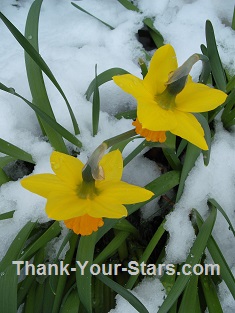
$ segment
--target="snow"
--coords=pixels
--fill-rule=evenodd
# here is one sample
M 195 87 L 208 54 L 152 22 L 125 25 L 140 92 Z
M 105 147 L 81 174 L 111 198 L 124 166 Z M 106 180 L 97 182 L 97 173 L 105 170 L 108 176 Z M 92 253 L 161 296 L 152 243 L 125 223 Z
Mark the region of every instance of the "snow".
M 141 78 L 141 72 L 138 65 L 138 57 L 144 58 L 143 46 L 136 40 L 136 33 L 142 26 L 143 17 L 155 17 L 154 25 L 162 34 L 166 43 L 173 44 L 180 65 L 193 53 L 200 52 L 200 45 L 205 43 L 205 22 L 208 18 L 213 24 L 219 52 L 223 63 L 232 75 L 235 71 L 234 53 L 235 49 L 234 32 L 231 28 L 234 1 L 226 0 L 226 5 L 219 0 L 138 0 L 134 1 L 143 13 L 128 11 L 117 0 L 99 0 L 73 1 L 92 14 L 114 27 L 113 31 L 98 21 L 73 7 L 69 1 L 57 0 L 43 0 L 39 29 L 39 39 L 40 53 L 52 71 L 67 97 L 77 118 L 81 133 L 77 138 L 83 142 L 83 148 L 79 157 L 84 163 L 98 145 L 104 140 L 131 129 L 131 122 L 123 119 L 117 120 L 114 116 L 117 112 L 135 108 L 135 101 L 130 95 L 123 93 L 112 81 L 100 87 L 101 107 L 99 133 L 92 138 L 91 115 L 91 102 L 86 100 L 84 93 L 94 77 L 96 64 L 100 73 L 112 67 L 120 67 Z M 207 200 L 213 196 L 226 212 L 233 224 L 235 223 L 234 209 L 235 197 L 235 155 L 234 132 L 228 133 L 217 120 L 215 137 L 212 146 L 210 163 L 206 168 L 200 155 L 186 182 L 184 193 L 174 211 L 167 218 L 166 228 L 169 232 L 170 238 L 167 248 L 166 261 L 171 263 L 184 261 L 195 238 L 194 232 L 188 216 L 192 208 L 196 208 L 205 219 L 208 213 Z M 49 160 L 52 148 L 42 136 L 34 112 L 20 99 L 1 91 L 0 137 L 31 153 L 36 163 L 33 174 L 51 172 Z M 0 221 L 0 260 L 17 233 L 28 220 L 44 222 L 49 221 L 44 211 L 45 199 L 33 194 L 22 188 L 18 179 L 3 185 L 0 190 L 0 213 L 15 210 L 14 217 L 8 220 Z M 25 68 L 23 50 L 10 33 L 1 20 L 0 23 L 1 44 L 0 49 L 0 82 L 15 89 L 18 93 L 31 100 Z M 143 186 L 160 175 L 160 171 L 153 162 L 143 157 L 142 153 L 128 164 L 124 171 L 123 180 Z M 157 306 L 161 305 L 165 294 L 158 278 L 145 280 L 133 291 L 151 312 L 155 312 Z M 0 0 L 0 11 L 23 33 L 28 11 L 33 0 Z M 226 222 L 219 212 L 217 218 L 213 234 L 230 266 L 235 267 L 234 238 Z M 67 129 L 73 133 L 71 119 L 63 99 L 51 82 L 45 77 L 46 86 L 57 121 Z M 233 312 L 235 305 L 225 288 L 221 283 L 220 291 L 225 313 Z M 126 312 L 130 313 L 136 311 L 118 295 L 116 309 L 111 313 Z M 156 201 L 142 211 L 142 215 L 146 218 L 155 213 L 157 205 Z M 124 149 L 123 156 L 127 156 L 140 141 L 136 140 Z M 193 79 L 197 79 L 202 65 L 196 64 L 192 71 Z M 75 147 L 66 141 L 67 147 L 71 150 Z

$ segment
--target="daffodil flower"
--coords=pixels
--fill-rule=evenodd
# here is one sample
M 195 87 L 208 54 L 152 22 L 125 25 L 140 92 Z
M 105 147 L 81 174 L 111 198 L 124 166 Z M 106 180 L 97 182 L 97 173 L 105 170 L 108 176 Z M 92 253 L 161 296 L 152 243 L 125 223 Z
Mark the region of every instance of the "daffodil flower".
M 168 131 L 187 140 L 193 144 L 204 150 L 208 149 L 204 136 L 204 131 L 200 124 L 192 113 L 203 112 L 213 110 L 224 102 L 227 95 L 223 92 L 200 83 L 195 83 L 188 74 L 192 66 L 189 68 L 188 63 L 192 62 L 191 58 L 178 68 L 175 51 L 171 45 L 167 44 L 157 50 L 152 58 L 148 72 L 143 80 L 131 74 L 127 74 L 113 77 L 115 83 L 126 92 L 136 98 L 137 102 L 137 119 L 133 124 L 136 128 L 136 132 L 148 140 L 164 142 L 166 138 L 165 132 Z M 179 89 L 177 85 L 179 81 L 182 87 Z M 176 91 L 173 90 L 177 86 Z
M 45 209 L 48 217 L 57 220 L 64 220 L 66 226 L 74 230 L 75 234 L 88 235 L 103 225 L 102 217 L 111 218 L 121 218 L 127 216 L 127 210 L 123 204 L 131 204 L 148 200 L 153 196 L 152 192 L 143 188 L 126 183 L 121 181 L 123 166 L 122 156 L 119 150 L 115 150 L 103 156 L 101 159 L 96 157 L 98 161 L 97 167 L 102 169 L 102 176 L 96 179 L 84 180 L 84 164 L 77 158 L 58 152 L 53 152 L 50 159 L 52 169 L 55 174 L 39 174 L 24 178 L 20 181 L 23 187 L 47 199 L 46 207 Z

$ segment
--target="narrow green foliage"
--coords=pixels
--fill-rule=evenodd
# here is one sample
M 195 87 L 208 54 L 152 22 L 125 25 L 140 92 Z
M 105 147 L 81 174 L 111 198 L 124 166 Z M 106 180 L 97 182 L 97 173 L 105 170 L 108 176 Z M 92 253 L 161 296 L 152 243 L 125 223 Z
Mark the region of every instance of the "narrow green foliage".
M 112 80 L 112 77 L 116 75 L 128 74 L 130 72 L 125 71 L 124 69 L 118 68 L 112 68 L 110 69 L 105 71 L 100 74 L 94 79 L 93 79 L 85 93 L 87 101 L 88 100 L 89 100 L 92 94 L 93 94 L 96 87 L 98 84 L 98 87 L 107 82 Z
M 15 211 L 13 211 L 15 210 L 4 213 L 0 214 L 0 220 L 2 220 L 9 219 L 13 217 Z
M 79 129 L 77 124 L 76 119 L 69 103 L 64 93 L 56 79 L 47 65 L 43 59 L 37 51 L 29 42 L 19 31 L 0 11 L 0 17 L 9 30 L 23 48 L 27 54 L 31 57 L 40 68 L 48 77 L 60 93 L 61 95 L 64 99 L 69 111 L 72 120 L 75 133 L 75 134 L 79 134 Z
M 141 73 L 143 78 L 147 75 L 148 71 L 148 69 L 146 65 L 146 64 L 143 59 L 140 58 L 138 62 L 140 66 L 141 70 Z
M 76 8 L 85 13 L 94 18 L 106 26 L 112 30 L 115 28 L 110 25 L 101 20 L 95 16 L 91 14 L 87 11 L 82 8 L 73 2 L 70 3 Z
M 31 232 L 35 226 L 35 223 L 31 222 L 28 222 L 19 232 L 11 244 L 8 250 L 3 258 L 0 263 L 0 272 L 3 272 L 6 268 L 12 264 L 12 261 L 14 261 L 18 260 L 21 255 L 22 251 L 29 236 Z M 15 269 L 16 271 L 16 268 L 14 264 Z
M 209 313 L 210 312 L 223 313 L 223 311 L 220 302 L 218 298 L 216 287 L 213 282 L 210 276 L 202 274 L 199 278 L 200 280 L 204 295 L 207 305 Z
M 0 312 L 15 313 L 17 312 L 17 280 L 16 269 L 15 265 L 9 265 L 4 271 L 0 272 L 0 292 L 1 296 L 0 303 Z
M 181 172 L 180 183 L 178 189 L 176 198 L 176 202 L 178 202 L 183 192 L 185 181 L 189 173 L 195 164 L 195 162 L 197 159 L 199 155 L 201 150 L 197 147 L 190 143 L 188 143 L 184 162 L 183 167 Z
M 95 85 L 93 97 L 92 114 L 92 120 L 93 136 L 97 135 L 99 122 L 100 108 L 100 101 L 99 90 L 97 76 L 97 64 L 95 67 Z
M 36 223 L 28 222 L 19 232 L 16 237 L 11 244 L 8 250 L 0 263 L 0 292 L 1 296 L 0 305 L 0 312 L 16 313 L 17 309 L 17 278 L 16 265 L 12 264 L 12 261 L 17 261 L 21 254 L 27 240 Z
M 138 312 L 143 313 L 148 313 L 148 311 L 144 305 L 129 291 L 125 288 L 115 282 L 106 276 L 102 275 L 104 274 L 100 274 L 96 277 L 100 280 L 105 284 L 111 288 L 113 290 L 119 294 L 131 304 Z
M 213 208 L 210 214 L 207 219 L 203 224 L 200 230 L 187 258 L 185 263 L 190 264 L 192 268 L 194 265 L 199 263 L 202 255 L 207 245 L 207 242 L 212 231 L 215 222 L 217 210 Z M 185 288 L 189 280 L 190 276 L 184 275 L 180 275 L 171 289 L 166 299 L 160 308 L 158 313 L 167 313 L 168 311 L 179 297 Z
M 67 278 L 67 276 L 65 275 L 60 275 L 56 286 L 55 297 L 52 310 L 52 311 L 50 312 L 55 313 L 59 312 L 59 310 L 62 300 L 66 282 Z M 64 264 L 71 264 L 77 244 L 78 237 L 77 235 L 73 233 L 72 237 L 71 237 L 69 242 L 70 246 L 70 248 L 66 254 L 66 256 L 64 260 Z
M 157 30 L 156 29 L 153 24 L 153 20 L 149 18 L 145 18 L 143 21 L 144 24 L 148 27 L 149 31 L 150 34 L 154 42 L 157 47 L 158 48 L 159 48 L 164 45 L 164 39 L 160 32 Z
M 79 311 L 80 301 L 76 288 L 73 286 L 72 286 L 65 296 L 61 305 L 61 309 L 60 309 L 59 313 L 78 313 Z
M 222 253 L 213 237 L 214 236 L 210 236 L 208 240 L 207 247 L 212 258 L 215 264 L 218 264 L 220 268 L 220 273 L 221 277 L 224 281 L 231 293 L 234 299 L 235 297 L 235 279 Z M 201 230 L 203 224 L 203 220 L 199 213 L 195 210 L 196 220 L 197 224 L 200 230 Z
M 30 290 L 33 285 L 33 284 L 35 281 L 35 276 L 33 275 L 29 275 L 25 277 L 23 281 L 22 281 L 18 284 L 17 303 L 18 308 L 23 302 L 28 295 Z M 34 256 L 33 265 L 34 263 L 35 267 L 39 264 L 42 264 L 44 260 L 45 257 L 44 248 L 40 249 Z
M 221 206 L 219 204 L 215 199 L 208 199 L 208 204 L 214 205 L 213 206 L 217 209 L 218 209 L 223 216 L 227 222 L 229 226 L 229 228 L 232 232 L 235 237 L 235 229 L 234 229 L 232 224 L 228 216 Z
M 47 93 L 44 82 L 42 71 L 38 65 L 34 61 L 26 52 L 25 55 L 25 62 L 29 85 L 32 95 L 33 103 L 37 106 L 49 116 L 53 119 L 55 119 Z M 36 0 L 32 4 L 28 14 L 25 30 L 25 36 L 39 54 L 38 39 L 38 28 L 39 18 L 42 0 Z M 51 144 L 54 148 L 56 150 L 64 153 L 68 153 L 67 149 L 61 135 L 57 132 L 48 124 L 41 118 L 40 123 Z
M 209 59 L 212 72 L 217 88 L 225 92 L 226 90 L 226 79 L 223 67 L 220 58 L 217 48 L 214 32 L 213 27 L 210 21 L 208 19 L 206 22 L 206 33 L 207 51 L 207 55 Z
M 137 116 L 137 110 L 135 109 L 133 110 L 131 110 L 124 112 L 117 113 L 115 116 L 115 118 L 119 119 L 123 118 L 128 119 L 132 119 L 134 120 Z
M 234 8 L 232 20 L 231 28 L 234 30 L 235 30 L 235 5 Z
M 100 253 L 94 260 L 94 262 L 95 264 L 102 263 L 107 259 L 113 255 L 127 238 L 128 237 L 130 233 L 125 231 L 120 231 L 106 247 Z
M 143 253 L 141 257 L 138 261 L 139 264 L 143 263 L 141 262 L 147 263 L 148 260 L 153 251 L 156 247 L 156 246 L 163 235 L 165 231 L 164 227 L 165 219 L 158 228 L 154 235 L 149 242 Z M 131 275 L 126 285 L 127 290 L 128 289 L 132 289 L 135 284 L 137 280 L 139 275 Z
M 202 72 L 201 73 L 199 78 L 199 82 L 205 84 L 207 84 L 209 80 L 211 73 L 211 69 L 210 62 L 203 62 Z M 201 50 L 204 55 L 207 56 L 207 50 L 206 46 L 202 44 L 201 46 Z
M 208 165 L 210 160 L 211 144 L 211 134 L 210 127 L 209 127 L 207 119 L 205 117 L 206 113 L 203 114 L 205 115 L 201 114 L 195 114 L 195 115 L 197 119 L 201 125 L 204 131 L 205 137 L 206 142 L 208 146 L 208 150 L 204 150 L 202 151 L 203 155 L 203 159 L 204 163 L 206 166 Z
M 95 232 L 88 236 L 84 236 L 80 238 L 78 247 L 77 251 L 76 260 L 81 262 L 81 264 L 84 264 L 84 262 L 88 261 L 89 266 L 87 266 L 84 270 L 84 274 L 81 273 L 80 268 L 77 269 L 76 274 L 77 289 L 80 300 L 88 313 L 92 313 L 92 275 L 89 269 L 91 264 L 93 263 L 93 259 L 94 251 L 96 240 L 97 233 Z
M 3 168 L 10 163 L 15 161 L 16 159 L 16 158 L 9 156 L 3 156 L 5 157 L 0 157 L 0 168 Z
M 0 168 L 0 186 L 5 183 L 9 181 L 10 181 L 10 179 L 4 171 L 4 170 Z
M 198 285 L 197 287 L 198 281 L 198 276 L 193 274 L 194 275 L 191 275 L 188 283 L 184 291 L 183 296 L 178 313 L 194 312 L 196 304 L 197 295 L 197 291 Z
M 16 159 L 22 160 L 30 163 L 35 164 L 32 157 L 29 153 L 6 141 L 0 138 L 0 152 L 8 155 Z M 0 88 L 1 90 L 1 85 Z
M 58 236 L 61 230 L 61 228 L 58 221 L 55 221 L 41 236 L 34 241 L 30 243 L 30 244 L 25 250 L 24 248 L 24 253 L 22 253 L 20 260 L 24 260 L 22 261 L 28 260 L 40 249 L 45 246 L 48 242 L 57 236 Z
M 179 159 L 176 154 L 174 149 L 164 148 L 162 150 L 169 164 L 173 170 L 180 170 L 182 169 L 182 165 Z
M 27 103 L 40 117 L 41 118 L 55 131 L 62 135 L 65 138 L 72 143 L 78 147 L 82 147 L 82 143 L 72 134 L 65 128 L 58 123 L 52 118 L 49 116 L 43 111 L 38 107 L 17 93 L 15 91 L 13 88 L 9 88 L 4 85 L 1 82 L 0 85 L 0 89 L 5 91 L 21 99 Z M 27 162 L 34 163 L 33 161 L 29 161 Z
M 126 0 L 118 0 L 120 4 L 121 4 L 127 9 L 133 11 L 139 12 L 139 10 L 137 6 L 133 5 L 130 1 Z

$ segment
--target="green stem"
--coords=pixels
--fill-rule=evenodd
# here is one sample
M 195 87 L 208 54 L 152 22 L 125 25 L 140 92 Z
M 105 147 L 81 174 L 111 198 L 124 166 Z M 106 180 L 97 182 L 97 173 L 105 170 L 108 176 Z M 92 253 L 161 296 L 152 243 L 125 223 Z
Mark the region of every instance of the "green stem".
M 108 148 L 120 142 L 130 138 L 136 136 L 136 133 L 134 129 L 130 130 L 124 133 L 108 139 L 103 142 L 104 143 L 107 145 L 107 149 Z

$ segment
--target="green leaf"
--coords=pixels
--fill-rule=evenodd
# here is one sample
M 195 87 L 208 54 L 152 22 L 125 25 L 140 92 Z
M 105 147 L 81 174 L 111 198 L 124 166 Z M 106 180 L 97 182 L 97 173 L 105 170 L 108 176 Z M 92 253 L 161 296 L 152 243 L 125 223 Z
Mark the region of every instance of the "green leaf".
M 228 216 L 221 206 L 219 204 L 215 199 L 208 199 L 208 203 L 213 205 L 216 209 L 218 209 L 225 219 L 229 225 L 229 227 L 235 237 L 235 229 L 234 229 L 232 224 Z
M 3 156 L 5 157 L 0 157 L 0 168 L 3 168 L 8 164 L 15 161 L 16 159 L 16 158 L 9 156 Z
M 3 271 L 5 272 L 0 272 L 0 292 L 1 296 L 0 301 L 0 312 L 12 313 L 16 313 L 17 311 L 17 278 L 15 265 L 10 265 Z
M 76 4 L 72 2 L 70 3 L 76 8 L 85 13 L 94 18 L 103 24 L 108 27 L 112 30 L 115 28 L 101 20 L 87 11 L 82 8 Z
M 80 301 L 76 288 L 75 289 L 73 285 L 69 290 L 65 296 L 61 305 L 61 309 L 60 309 L 59 313 L 78 313 L 79 311 Z
M 55 297 L 52 310 L 51 309 L 51 313 L 55 313 L 59 312 L 59 310 L 62 300 L 65 288 L 65 285 L 67 280 L 67 276 L 65 275 L 60 275 L 57 282 L 56 289 Z M 70 246 L 70 249 L 67 251 L 66 256 L 64 260 L 64 264 L 71 264 L 74 254 L 74 252 L 77 246 L 77 241 L 78 237 L 77 235 L 73 233 L 72 237 L 71 237 L 69 242 Z M 52 278 L 53 276 L 49 277 Z
M 100 280 L 105 284 L 108 286 L 117 293 L 119 294 L 131 304 L 138 312 L 143 313 L 148 313 L 148 311 L 144 305 L 129 291 L 125 288 L 115 282 L 106 276 L 105 276 L 102 274 L 98 274 L 97 277 Z
M 0 168 L 0 186 L 10 181 L 10 179 L 4 171 L 4 170 Z
M 130 234 L 129 232 L 124 231 L 120 231 L 112 240 L 98 255 L 94 260 L 95 265 L 96 264 L 100 263 L 100 264 L 105 262 L 107 259 L 113 255 L 127 238 Z
M 222 313 L 223 313 L 223 311 L 220 302 L 218 298 L 216 287 L 213 282 L 210 276 L 202 274 L 199 278 L 201 283 L 205 299 L 206 299 L 206 301 L 208 309 L 209 312 Z
M 97 64 L 95 67 L 95 85 L 93 98 L 92 113 L 92 120 L 93 136 L 97 135 L 99 122 L 100 108 L 100 100 L 98 84 L 97 75 Z
M 0 89 L 12 94 L 17 97 L 21 99 L 27 103 L 45 122 L 57 132 L 60 134 L 69 141 L 78 147 L 82 147 L 82 143 L 72 134 L 66 129 L 49 116 L 38 107 L 33 104 L 23 97 L 17 93 L 16 93 L 14 89 L 6 87 L 6 86 L 1 83 L 0 84 Z M 31 163 L 33 163 L 32 160 Z
M 49 68 L 43 59 L 37 51 L 29 42 L 19 31 L 0 11 L 0 17 L 9 30 L 23 48 L 28 54 L 35 62 L 48 77 L 55 86 L 60 93 L 61 95 L 64 99 L 69 111 L 72 120 L 75 133 L 75 134 L 79 134 L 79 129 L 77 124 L 76 119 L 69 103 L 63 91 Z
M 92 275 L 90 271 L 90 266 L 91 266 L 93 262 L 94 250 L 96 242 L 96 238 L 97 234 L 98 233 L 94 232 L 91 235 L 87 236 L 82 236 L 80 239 L 77 251 L 76 260 L 79 261 L 83 265 L 87 260 L 89 265 L 85 267 L 84 272 L 83 274 L 81 270 L 77 265 L 76 276 L 77 288 L 79 297 L 86 310 L 88 313 L 92 313 Z
M 226 78 L 223 67 L 221 62 L 216 43 L 215 36 L 212 24 L 208 19 L 206 22 L 206 33 L 207 51 L 207 55 L 209 59 L 213 76 L 215 81 L 218 88 L 219 89 L 225 92 L 226 90 Z
M 200 154 L 201 150 L 197 147 L 190 143 L 188 143 L 188 144 L 184 161 L 183 167 L 181 172 L 180 183 L 178 189 L 176 198 L 176 202 L 178 202 L 183 192 L 185 181 L 189 173 L 195 164 L 195 162 Z
M 0 220 L 3 220 L 8 219 L 13 217 L 15 210 L 10 211 L 5 213 L 0 214 Z
M 210 127 L 209 127 L 207 119 L 201 114 L 194 114 L 201 125 L 204 131 L 205 135 L 205 139 L 208 146 L 208 150 L 202 150 L 203 156 L 204 165 L 208 165 L 210 160 L 211 144 L 211 134 Z
M 126 112 L 117 113 L 115 116 L 115 118 L 119 119 L 123 118 L 128 119 L 132 119 L 134 120 L 137 116 L 137 111 L 135 108 L 134 110 L 124 111 Z
M 234 7 L 233 14 L 231 27 L 234 31 L 235 29 L 235 5 Z
M 30 89 L 32 95 L 33 103 L 37 106 L 49 116 L 55 120 L 55 118 L 47 93 L 41 69 L 27 53 L 25 53 L 25 62 L 27 74 Z M 38 41 L 38 28 L 39 18 L 41 6 L 43 0 L 35 0 L 32 4 L 28 14 L 26 23 L 25 32 L 25 36 L 30 42 L 37 52 L 39 52 Z M 61 135 L 57 132 L 51 127 L 42 119 L 40 122 L 51 144 L 54 148 L 56 150 L 64 153 L 68 153 L 67 149 Z
M 8 155 L 16 159 L 22 160 L 30 163 L 35 164 L 31 155 L 25 151 L 10 143 L 0 138 L 0 152 Z M 0 88 L 1 90 L 1 85 Z
M 234 299 L 235 297 L 235 279 L 222 253 L 213 237 L 214 236 L 210 236 L 208 240 L 207 247 L 214 261 L 214 263 L 219 265 L 220 273 L 221 276 L 224 281 L 225 282 L 233 297 Z M 200 230 L 201 228 L 203 223 L 203 219 L 202 218 L 198 212 L 194 212 L 196 213 L 196 218 L 197 224 L 199 227 Z
M 212 231 L 215 222 L 217 209 L 213 208 L 210 214 L 200 229 L 188 256 L 185 263 L 191 265 L 191 268 L 200 262 L 203 253 L 207 245 L 207 242 Z M 185 288 L 189 280 L 190 276 L 188 275 L 180 275 L 171 289 L 166 299 L 163 303 L 158 312 L 159 313 L 167 313 L 168 311 L 179 297 Z
M 112 68 L 110 69 L 105 71 L 100 74 L 94 79 L 93 79 L 88 88 L 85 94 L 87 100 L 89 100 L 91 96 L 94 92 L 95 88 L 96 88 L 109 81 L 111 81 L 113 76 L 118 75 L 128 74 L 130 73 L 124 70 L 125 69 L 117 68 Z
M 154 42 L 157 47 L 158 48 L 159 48 L 164 45 L 164 39 L 160 32 L 157 30 L 156 29 L 153 24 L 153 20 L 149 18 L 145 18 L 143 21 L 144 24 L 148 27 L 149 31 L 150 34 Z
M 138 7 L 134 5 L 130 2 L 127 0 L 118 0 L 120 4 L 122 4 L 126 9 L 134 11 L 139 12 L 139 11 Z
M 194 312 L 196 304 L 197 295 L 198 289 L 197 291 L 198 285 L 198 275 L 193 275 L 195 274 L 191 275 L 188 283 L 183 294 L 183 296 L 178 313 L 193 312 Z
M 24 253 L 21 254 L 20 260 L 24 260 L 22 261 L 28 260 L 40 249 L 45 246 L 48 242 L 60 234 L 61 230 L 61 228 L 58 221 L 55 221 L 41 236 L 34 241 L 25 249 L 24 248 Z
M 161 238 L 165 232 L 164 226 L 165 222 L 165 219 L 158 228 L 154 235 L 149 242 L 143 253 L 141 257 L 138 261 L 138 264 L 141 264 L 142 262 L 147 263 L 148 260 L 150 256 L 156 247 L 156 246 Z M 128 289 L 132 289 L 134 285 L 137 280 L 139 275 L 132 275 L 129 279 L 125 286 Z
M 12 264 L 12 261 L 17 261 L 19 258 L 21 254 L 27 240 L 36 223 L 30 222 L 28 222 L 18 233 L 17 235 L 11 244 L 8 250 L 3 258 L 0 263 L 0 272 L 3 272 L 6 268 Z M 14 265 L 15 271 L 16 273 L 16 265 Z

